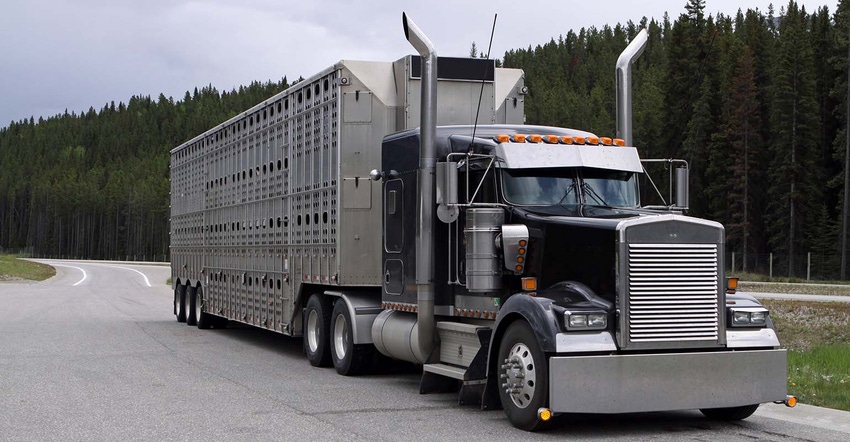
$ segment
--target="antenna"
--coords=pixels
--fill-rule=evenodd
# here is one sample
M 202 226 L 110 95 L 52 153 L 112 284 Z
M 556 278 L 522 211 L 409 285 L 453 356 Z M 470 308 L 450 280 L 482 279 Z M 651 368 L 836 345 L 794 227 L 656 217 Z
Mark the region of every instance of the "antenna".
M 468 150 L 472 150 L 472 144 L 474 143 L 478 120 L 480 112 L 480 108 L 483 97 L 483 91 L 486 79 L 486 70 L 482 78 L 481 85 L 474 123 L 472 136 Z M 490 54 L 492 46 L 497 18 L 499 14 L 494 14 L 493 27 L 492 25 L 490 38 L 488 46 L 488 50 L 485 59 L 490 59 Z M 493 65 L 495 67 L 495 61 Z

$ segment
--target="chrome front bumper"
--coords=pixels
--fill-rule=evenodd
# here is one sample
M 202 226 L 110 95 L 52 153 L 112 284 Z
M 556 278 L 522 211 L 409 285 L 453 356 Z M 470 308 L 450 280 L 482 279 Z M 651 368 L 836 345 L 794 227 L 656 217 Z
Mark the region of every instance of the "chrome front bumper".
M 748 350 L 712 352 L 553 357 L 549 361 L 550 410 L 557 413 L 621 413 L 731 407 L 786 400 L 787 357 L 785 349 L 774 350 Z

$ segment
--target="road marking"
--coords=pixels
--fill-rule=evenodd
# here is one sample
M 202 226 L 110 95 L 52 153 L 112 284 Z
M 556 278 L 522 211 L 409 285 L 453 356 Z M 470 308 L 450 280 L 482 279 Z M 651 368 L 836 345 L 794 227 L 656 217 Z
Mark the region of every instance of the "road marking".
M 120 269 L 130 270 L 135 272 L 142 276 L 143 280 L 144 279 L 145 283 L 148 287 L 152 287 L 151 282 L 150 284 L 149 280 L 145 274 L 140 271 L 137 270 L 132 268 L 119 266 L 114 266 L 108 265 L 107 267 L 119 268 Z
M 73 286 L 77 286 L 86 280 L 88 276 L 85 270 L 79 267 L 78 267 L 67 265 L 53 263 L 50 265 L 54 265 L 60 267 L 72 268 L 78 270 L 83 273 L 83 278 L 72 285 Z

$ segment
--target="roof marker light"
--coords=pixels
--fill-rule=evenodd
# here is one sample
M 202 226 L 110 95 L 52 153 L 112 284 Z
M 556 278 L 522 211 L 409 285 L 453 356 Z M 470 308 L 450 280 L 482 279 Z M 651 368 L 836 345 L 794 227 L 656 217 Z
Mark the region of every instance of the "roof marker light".
M 624 139 L 615 138 L 613 141 L 615 146 L 624 147 L 626 144 Z
M 528 135 L 528 141 L 535 143 L 541 143 L 542 141 L 542 137 L 541 135 L 533 134 L 532 135 Z
M 574 136 L 573 139 L 574 143 L 577 144 L 585 144 L 586 142 L 586 138 L 581 136 Z
M 601 137 L 600 139 L 600 143 L 606 146 L 610 146 L 614 143 L 613 142 L 612 138 L 608 137 Z
M 512 137 L 512 141 L 519 143 L 523 143 L 526 142 L 526 135 L 522 134 L 514 134 Z
M 560 142 L 563 144 L 573 144 L 573 137 L 569 136 L 561 136 L 560 138 Z
M 496 136 L 496 141 L 500 142 L 501 143 L 505 143 L 510 141 L 510 136 L 505 134 L 500 134 Z
M 559 143 L 559 137 L 555 135 L 546 135 L 544 139 L 544 141 L 551 144 L 555 144 Z
M 598 145 L 599 143 L 599 137 L 593 136 L 588 136 L 586 139 L 587 144 L 590 145 Z

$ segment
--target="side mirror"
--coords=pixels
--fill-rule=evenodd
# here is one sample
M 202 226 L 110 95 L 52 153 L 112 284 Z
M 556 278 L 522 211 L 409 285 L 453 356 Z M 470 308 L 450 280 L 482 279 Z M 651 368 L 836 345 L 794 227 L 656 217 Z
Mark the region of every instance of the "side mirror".
M 458 181 L 457 162 L 438 162 L 436 168 L 436 202 L 438 205 L 437 215 L 440 220 L 445 223 L 450 223 L 455 221 L 459 214 L 459 210 L 457 206 L 458 190 Z
M 686 167 L 678 167 L 676 170 L 676 207 L 683 209 L 687 209 L 689 205 L 689 169 Z

